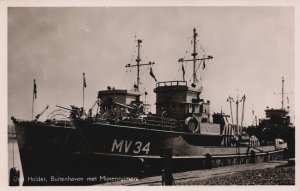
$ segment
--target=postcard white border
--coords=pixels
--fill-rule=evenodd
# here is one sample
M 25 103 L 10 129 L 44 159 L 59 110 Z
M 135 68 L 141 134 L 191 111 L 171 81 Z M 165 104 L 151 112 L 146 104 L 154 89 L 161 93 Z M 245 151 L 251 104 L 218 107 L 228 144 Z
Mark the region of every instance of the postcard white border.
M 10 7 L 95 7 L 111 7 L 156 6 L 240 6 L 291 6 L 295 8 L 295 87 L 295 102 L 296 106 L 295 111 L 296 118 L 295 122 L 296 130 L 296 163 L 298 164 L 299 160 L 299 142 L 300 133 L 297 129 L 300 122 L 297 114 L 300 114 L 299 104 L 300 104 L 299 98 L 300 78 L 300 65 L 299 61 L 300 49 L 300 40 L 299 36 L 300 32 L 299 28 L 300 22 L 300 5 L 299 1 L 285 0 L 236 0 L 232 1 L 226 0 L 172 0 L 152 0 L 148 1 L 144 0 L 106 0 L 104 1 L 90 0 L 25 0 L 0 0 L 0 85 L 1 89 L 0 98 L 0 117 L 1 115 L 0 124 L 0 191 L 9 190 L 72 190 L 72 191 L 85 189 L 90 190 L 120 190 L 124 191 L 124 189 L 135 190 L 151 190 L 155 189 L 168 190 L 184 190 L 188 189 L 189 191 L 196 190 L 250 190 L 256 189 L 257 190 L 299 190 L 299 185 L 300 181 L 299 174 L 300 167 L 296 165 L 296 186 L 194 186 L 158 187 L 137 186 L 135 187 L 111 186 L 103 186 L 55 187 L 48 186 L 44 187 L 8 187 L 8 181 L 7 132 L 7 8 Z

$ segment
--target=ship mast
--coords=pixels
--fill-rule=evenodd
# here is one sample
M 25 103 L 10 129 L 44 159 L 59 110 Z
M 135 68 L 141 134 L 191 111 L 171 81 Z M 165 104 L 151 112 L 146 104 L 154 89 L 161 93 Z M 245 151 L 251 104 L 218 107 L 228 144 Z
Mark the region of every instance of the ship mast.
M 239 135 L 240 134 L 239 129 L 239 118 L 238 120 L 239 116 L 238 109 L 239 101 L 239 97 L 237 97 L 236 104 L 236 126 L 237 124 L 236 131 L 237 135 Z
M 243 102 L 242 109 L 241 123 L 241 131 L 239 132 L 242 132 L 243 124 L 244 120 L 244 116 L 245 104 L 245 99 L 246 101 L 245 93 L 244 95 L 240 101 L 241 102 L 242 101 Z
M 231 103 L 230 104 L 230 109 L 232 122 L 232 126 L 234 124 L 233 119 L 232 105 L 232 102 L 234 102 L 233 98 L 229 96 L 227 100 L 227 102 Z
M 282 98 L 281 103 L 282 108 L 281 106 L 282 111 L 284 108 L 284 94 L 288 94 L 289 93 L 285 93 L 284 90 L 284 77 L 282 77 L 282 88 L 281 93 L 278 93 L 274 92 L 274 94 L 281 94 Z
M 140 72 L 140 60 L 141 62 L 140 53 L 140 45 L 142 42 L 142 40 L 138 39 L 138 53 L 136 61 L 137 63 L 137 85 L 139 88 L 140 80 L 139 74 Z
M 244 93 L 244 95 L 241 99 L 240 101 L 239 99 L 239 95 L 238 93 L 236 101 L 231 97 L 229 96 L 226 101 L 230 103 L 230 108 L 232 120 L 232 125 L 233 123 L 233 116 L 232 107 L 231 103 L 233 102 L 235 102 L 236 106 L 236 127 L 235 132 L 238 137 L 242 132 L 242 127 L 244 119 L 244 114 L 245 102 L 246 98 Z M 243 102 L 242 110 L 241 123 L 239 126 L 239 103 L 242 102 Z
M 190 55 L 193 56 L 193 82 L 195 85 L 196 81 L 196 57 L 198 54 L 196 51 L 197 40 L 196 40 L 198 33 L 197 35 L 196 30 L 194 27 L 193 32 L 193 43 L 194 41 L 193 53 Z
M 185 59 L 181 58 L 177 61 L 180 62 L 184 63 L 183 62 L 193 61 L 193 83 L 195 86 L 197 78 L 196 75 L 196 61 L 199 61 L 213 59 L 213 56 L 208 55 L 207 57 L 199 58 L 197 58 L 198 53 L 197 52 L 196 48 L 197 44 L 197 40 L 198 32 L 197 34 L 195 27 L 193 30 L 193 53 L 190 55 L 193 56 L 193 59 Z
M 150 62 L 146 64 L 141 64 L 140 51 L 142 40 L 139 39 L 137 40 L 138 44 L 137 43 L 138 50 L 138 54 L 136 59 L 136 63 L 138 64 L 134 65 L 128 64 L 124 67 L 137 67 L 137 88 L 135 89 L 139 90 L 140 80 L 140 68 L 141 66 L 145 66 L 150 65 L 150 66 L 155 64 L 154 62 Z
M 282 109 L 284 109 L 284 77 L 282 77 Z

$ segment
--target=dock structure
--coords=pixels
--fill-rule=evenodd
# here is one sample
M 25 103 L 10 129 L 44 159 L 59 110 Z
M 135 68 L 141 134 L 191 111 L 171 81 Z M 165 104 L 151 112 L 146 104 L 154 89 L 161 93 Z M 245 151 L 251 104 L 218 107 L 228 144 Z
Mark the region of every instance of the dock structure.
M 277 161 L 257 163 L 258 164 L 247 164 L 228 166 L 221 168 L 217 168 L 201 170 L 197 170 L 177 173 L 173 173 L 174 180 L 176 183 L 176 185 L 184 185 L 188 183 L 188 182 L 199 181 L 220 176 L 224 176 L 231 175 L 238 173 L 256 170 L 269 169 L 275 168 L 281 166 L 285 166 L 289 162 L 281 160 L 277 160 Z M 157 186 L 161 185 L 161 176 L 151 176 L 153 177 L 148 177 L 140 179 L 133 181 L 128 181 L 108 182 L 100 185 L 113 185 L 136 186 Z

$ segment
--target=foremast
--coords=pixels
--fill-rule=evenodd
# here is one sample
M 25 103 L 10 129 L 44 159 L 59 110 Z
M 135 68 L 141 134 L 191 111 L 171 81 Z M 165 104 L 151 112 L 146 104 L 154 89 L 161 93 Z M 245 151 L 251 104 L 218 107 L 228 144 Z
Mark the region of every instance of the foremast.
M 140 52 L 142 40 L 140 39 L 137 40 L 138 54 L 136 60 L 136 64 L 134 65 L 128 64 L 124 67 L 137 67 L 137 80 L 135 88 L 137 90 L 139 90 L 139 85 L 141 84 L 140 81 L 140 67 L 143 66 L 151 66 L 155 64 L 155 62 L 151 62 L 143 64 L 141 64 L 141 60 L 142 61 L 140 56 Z
M 118 119 L 122 117 L 133 115 L 138 115 L 145 112 L 148 106 L 141 101 L 140 98 L 141 94 L 139 86 L 141 84 L 140 79 L 140 67 L 145 66 L 151 66 L 155 64 L 154 62 L 145 63 L 145 64 L 141 63 L 142 59 L 141 58 L 141 46 L 142 40 L 137 38 L 137 56 L 135 60 L 137 62 L 134 65 L 128 64 L 125 66 L 126 68 L 137 67 L 137 73 L 136 84 L 134 84 L 134 90 L 120 89 L 116 89 L 113 87 L 108 86 L 106 90 L 102 90 L 98 92 L 98 104 L 97 104 L 100 108 L 96 109 L 100 111 L 101 119 Z

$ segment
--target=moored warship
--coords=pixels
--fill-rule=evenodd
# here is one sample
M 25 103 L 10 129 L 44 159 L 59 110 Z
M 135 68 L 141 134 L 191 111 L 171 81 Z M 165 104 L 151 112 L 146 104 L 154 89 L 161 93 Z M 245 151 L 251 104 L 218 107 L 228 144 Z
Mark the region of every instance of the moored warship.
M 156 114 L 146 114 L 143 109 L 143 104 L 140 100 L 139 85 L 139 75 L 137 75 L 137 86 L 134 92 L 125 90 L 113 89 L 103 90 L 98 92 L 99 111 L 94 117 L 84 119 L 76 118 L 74 123 L 87 144 L 89 149 L 87 152 L 95 161 L 92 166 L 96 165 L 99 173 L 104 171 L 112 172 L 114 168 L 117 172 L 133 172 L 135 168 L 138 171 L 159 171 L 162 167 L 162 159 L 166 153 L 171 153 L 173 170 L 182 170 L 213 167 L 258 161 L 267 160 L 271 158 L 282 157 L 284 151 L 287 147 L 286 143 L 280 139 L 274 140 L 271 144 L 259 139 L 253 134 L 248 135 L 246 131 L 242 131 L 240 128 L 228 123 L 227 115 L 220 113 L 210 114 L 210 101 L 199 98 L 204 87 L 197 85 L 196 72 L 196 62 L 199 61 L 204 65 L 207 60 L 213 59 L 213 56 L 205 56 L 198 58 L 196 50 L 197 38 L 197 33 L 195 28 L 193 31 L 193 41 L 194 49 L 192 54 L 192 59 L 179 59 L 179 62 L 193 62 L 193 83 L 189 86 L 187 81 L 170 81 L 158 82 L 154 90 L 156 94 Z M 140 60 L 138 55 L 136 67 L 137 65 L 139 71 Z
M 193 82 L 190 86 L 186 80 L 157 82 L 154 92 L 156 93 L 156 110 L 155 114 L 146 111 L 148 106 L 140 100 L 141 93 L 139 88 L 140 82 L 139 71 L 141 66 L 155 64 L 151 62 L 143 65 L 139 54 L 142 41 L 138 39 L 138 54 L 135 65 L 126 65 L 126 67 L 137 67 L 137 82 L 132 90 L 109 88 L 98 92 L 98 100 L 94 103 L 98 110 L 94 115 L 90 112 L 85 115 L 82 109 L 74 107 L 70 108 L 70 123 L 61 123 L 51 120 L 44 122 L 34 121 L 23 121 L 12 118 L 16 128 L 17 138 L 25 181 L 24 185 L 75 185 L 94 184 L 102 180 L 86 181 L 89 177 L 105 175 L 112 176 L 136 176 L 154 173 L 160 173 L 163 165 L 163 159 L 166 153 L 172 153 L 172 167 L 174 171 L 215 167 L 266 160 L 273 158 L 282 157 L 284 152 L 287 147 L 286 143 L 279 139 L 271 143 L 258 138 L 253 134 L 247 134 L 228 122 L 228 115 L 221 113 L 210 114 L 210 100 L 206 101 L 200 97 L 203 87 L 197 84 L 196 71 L 197 61 L 204 66 L 205 61 L 212 60 L 213 56 L 204 56 L 200 58 L 196 50 L 197 40 L 197 33 L 195 28 L 193 34 L 193 42 L 194 48 L 191 59 L 186 60 L 182 58 L 178 62 L 193 62 Z M 46 181 L 32 181 L 34 178 L 44 177 Z

